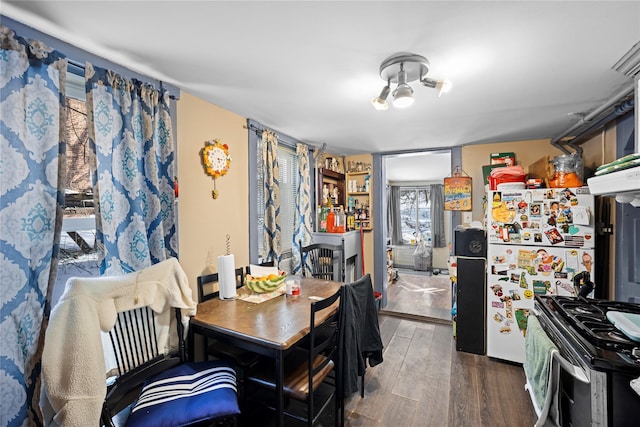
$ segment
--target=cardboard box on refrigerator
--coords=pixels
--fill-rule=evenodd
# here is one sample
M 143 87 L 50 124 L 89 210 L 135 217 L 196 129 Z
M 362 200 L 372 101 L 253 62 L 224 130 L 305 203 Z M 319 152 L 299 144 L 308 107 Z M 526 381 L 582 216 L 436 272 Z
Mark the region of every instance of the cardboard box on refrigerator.
M 490 164 L 494 165 L 497 164 L 504 164 L 507 166 L 513 166 L 516 164 L 515 159 L 515 153 L 511 152 L 503 152 L 499 153 L 490 153 Z

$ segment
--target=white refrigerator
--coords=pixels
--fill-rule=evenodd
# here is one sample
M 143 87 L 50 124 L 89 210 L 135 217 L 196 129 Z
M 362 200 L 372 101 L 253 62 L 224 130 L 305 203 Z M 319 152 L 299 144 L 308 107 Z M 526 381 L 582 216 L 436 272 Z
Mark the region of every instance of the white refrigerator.
M 575 295 L 573 281 L 576 274 L 587 272 L 593 280 L 595 235 L 594 200 L 587 186 L 578 188 L 489 191 L 486 216 L 488 233 L 487 262 L 487 356 L 523 364 L 525 355 L 524 344 L 527 327 L 527 318 L 533 307 L 534 294 Z

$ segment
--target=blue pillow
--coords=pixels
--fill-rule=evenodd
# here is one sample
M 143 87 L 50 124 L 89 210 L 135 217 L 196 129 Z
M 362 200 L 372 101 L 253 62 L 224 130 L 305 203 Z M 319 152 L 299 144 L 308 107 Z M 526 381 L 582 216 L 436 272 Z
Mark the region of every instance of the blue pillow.
M 181 364 L 162 373 L 145 383 L 144 387 L 127 420 L 126 426 L 143 427 L 183 426 L 202 421 L 237 415 L 240 413 L 237 400 L 236 373 L 229 363 L 221 361 L 207 361 Z

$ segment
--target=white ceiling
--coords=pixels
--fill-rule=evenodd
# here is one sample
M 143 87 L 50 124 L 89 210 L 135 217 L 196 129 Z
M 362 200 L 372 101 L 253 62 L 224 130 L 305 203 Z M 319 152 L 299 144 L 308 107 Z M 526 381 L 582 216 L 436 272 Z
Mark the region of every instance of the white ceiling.
M 424 182 L 435 181 L 442 182 L 443 179 L 451 174 L 451 156 L 448 150 L 446 151 L 432 151 L 421 153 L 416 153 L 385 156 L 385 175 L 388 182 Z
M 326 142 L 328 153 L 343 154 L 427 149 L 477 143 L 552 138 L 564 132 L 579 119 L 573 114 L 593 111 L 630 83 L 630 78 L 610 68 L 640 39 L 640 1 L 517 1 L 510 2 L 410 1 L 301 1 L 295 2 L 247 1 L 4 1 L 2 14 L 131 69 L 178 86 L 184 91 L 317 147 Z M 431 64 L 430 79 L 448 78 L 455 84 L 451 92 L 438 98 L 435 90 L 413 83 L 416 101 L 408 110 L 375 111 L 369 102 L 385 84 L 379 76 L 379 64 L 389 55 L 404 51 L 426 56 Z

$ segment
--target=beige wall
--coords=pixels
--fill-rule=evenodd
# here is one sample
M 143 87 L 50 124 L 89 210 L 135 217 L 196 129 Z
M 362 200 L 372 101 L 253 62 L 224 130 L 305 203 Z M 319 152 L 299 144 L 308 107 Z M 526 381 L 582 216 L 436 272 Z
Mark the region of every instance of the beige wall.
M 249 262 L 248 200 L 248 137 L 245 118 L 230 112 L 183 92 L 177 106 L 177 142 L 179 194 L 178 211 L 179 260 L 188 277 L 192 288 L 196 292 L 196 277 L 207 271 L 209 262 L 213 263 L 213 272 L 217 271 L 216 262 L 217 256 L 226 254 L 226 235 L 229 234 L 231 241 L 231 252 L 235 257 L 236 266 L 244 266 Z M 215 201 L 212 197 L 213 179 L 205 174 L 200 159 L 200 151 L 204 146 L 204 142 L 216 138 L 228 145 L 232 159 L 229 173 L 217 180 L 216 185 L 219 195 Z
M 247 265 L 249 260 L 248 199 L 248 137 L 245 118 L 183 92 L 178 102 L 177 115 L 178 178 L 180 187 L 178 210 L 180 261 L 188 276 L 194 291 L 197 276 L 208 271 L 216 271 L 215 263 L 218 255 L 223 255 L 226 250 L 226 234 L 231 236 L 231 251 L 235 256 L 237 266 Z M 484 192 L 482 166 L 490 163 L 489 154 L 496 152 L 516 152 L 516 162 L 524 167 L 526 173 L 528 165 L 546 155 L 552 158 L 563 153 L 545 140 L 525 141 L 462 146 L 462 169 L 473 178 L 472 220 L 482 221 L 484 215 L 482 203 Z M 205 175 L 199 156 L 205 141 L 215 138 L 228 145 L 232 160 L 230 172 L 216 181 L 216 186 L 220 194 L 217 200 L 212 199 L 213 179 Z M 615 127 L 611 126 L 583 144 L 585 165 L 592 168 L 615 159 Z M 374 258 L 373 232 L 364 232 L 364 248 L 365 272 L 373 274 Z M 433 265 L 437 268 L 446 268 L 449 248 L 443 248 L 433 253 Z M 343 157 L 342 165 L 350 160 L 372 163 L 372 155 L 365 154 Z M 374 218 L 374 227 L 382 226 L 379 218 Z M 447 223 L 447 242 L 452 240 Z M 611 247 L 611 263 L 615 255 Z M 446 215 L 446 221 L 450 224 L 450 215 Z
M 548 139 L 542 140 L 534 140 L 515 142 L 508 142 L 485 144 L 462 146 L 462 170 L 472 177 L 472 221 L 482 221 L 484 217 L 483 199 L 485 190 L 482 172 L 482 165 L 490 165 L 490 154 L 501 152 L 515 152 L 516 164 L 522 165 L 526 174 L 528 165 L 547 155 L 551 158 L 563 154 L 562 152 L 551 145 Z

